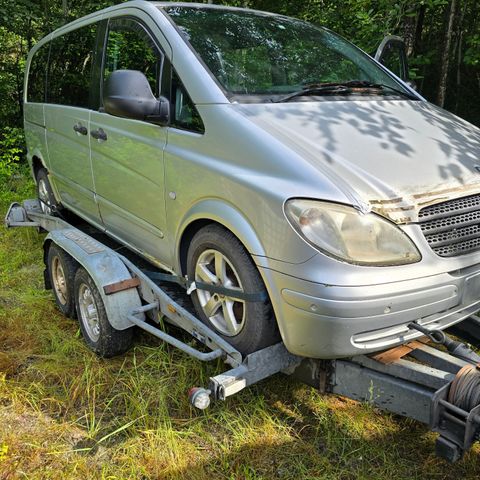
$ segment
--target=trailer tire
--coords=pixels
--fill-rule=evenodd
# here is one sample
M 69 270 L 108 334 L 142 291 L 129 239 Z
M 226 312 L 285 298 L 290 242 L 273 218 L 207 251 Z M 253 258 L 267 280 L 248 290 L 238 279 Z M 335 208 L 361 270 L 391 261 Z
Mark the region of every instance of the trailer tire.
M 37 197 L 40 203 L 41 208 L 43 213 L 50 215 L 53 215 L 61 209 L 60 205 L 57 201 L 53 193 L 53 190 L 50 183 L 47 170 L 44 168 L 40 168 L 36 175 L 36 189 Z
M 64 315 L 70 318 L 76 318 L 76 314 L 74 290 L 74 280 L 76 272 L 78 268 L 78 263 L 66 252 L 63 249 L 52 242 L 48 249 L 47 258 L 47 271 L 57 307 Z
M 189 246 L 187 257 L 187 273 L 189 279 L 229 288 L 240 287 L 246 293 L 266 292 L 265 286 L 259 273 L 249 254 L 239 240 L 228 230 L 217 224 L 213 224 L 205 226 L 195 234 Z M 242 302 L 232 301 L 230 297 L 214 294 L 197 289 L 192 294 L 192 301 L 201 320 L 244 355 L 254 352 L 280 341 L 280 336 L 270 300 L 253 302 L 249 301 Z M 217 260 L 222 272 L 217 273 Z M 216 304 L 211 308 L 208 303 Z
M 75 276 L 74 286 L 76 309 L 81 331 L 85 341 L 89 348 L 102 357 L 108 358 L 125 352 L 131 347 L 133 336 L 133 329 L 119 330 L 114 329 L 108 319 L 107 313 L 100 293 L 95 283 L 91 277 L 83 267 L 79 267 Z

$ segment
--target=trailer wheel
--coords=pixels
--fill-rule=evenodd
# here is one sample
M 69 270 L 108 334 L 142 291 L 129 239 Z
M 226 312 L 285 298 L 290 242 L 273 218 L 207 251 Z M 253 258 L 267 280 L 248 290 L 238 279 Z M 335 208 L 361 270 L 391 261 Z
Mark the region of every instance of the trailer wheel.
M 63 249 L 52 243 L 48 249 L 47 260 L 47 269 L 56 304 L 59 310 L 67 317 L 72 318 L 76 317 L 74 292 L 73 291 L 75 274 L 79 264 L 67 253 Z
M 266 291 L 259 273 L 250 256 L 238 239 L 229 231 L 218 225 L 212 224 L 201 229 L 193 238 L 190 244 L 187 257 L 187 273 L 189 279 L 227 288 L 239 288 L 246 293 L 257 293 Z M 239 301 L 226 295 L 221 295 L 203 290 L 195 290 L 192 295 L 192 301 L 201 320 L 219 334 L 228 342 L 243 354 L 248 354 L 278 342 L 280 338 L 272 307 L 269 300 L 259 302 Z
M 60 209 L 60 204 L 56 200 L 51 186 L 49 181 L 48 174 L 47 170 L 44 168 L 40 168 L 37 173 L 36 178 L 36 187 L 37 197 L 40 202 L 40 206 L 43 213 L 51 215 Z
M 112 327 L 108 319 L 105 307 L 100 293 L 93 280 L 84 268 L 79 267 L 76 273 L 74 283 L 74 288 L 77 314 L 81 330 L 85 341 L 91 350 L 92 350 L 100 356 L 108 358 L 125 352 L 130 348 L 132 342 L 133 334 L 132 328 L 124 330 L 117 330 Z

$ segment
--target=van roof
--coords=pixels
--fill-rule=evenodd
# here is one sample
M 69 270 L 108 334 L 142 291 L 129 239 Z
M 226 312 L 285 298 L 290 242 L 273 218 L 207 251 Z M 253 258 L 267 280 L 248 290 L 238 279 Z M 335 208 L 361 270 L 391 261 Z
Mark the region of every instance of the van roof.
M 228 6 L 215 4 L 198 3 L 192 2 L 168 2 L 164 1 L 162 2 L 154 1 L 149 3 L 161 8 L 168 7 L 185 7 L 192 8 L 211 9 L 222 10 L 239 11 L 243 11 L 255 13 L 264 15 L 281 16 L 275 13 L 257 10 L 249 8 Z
M 281 15 L 269 12 L 261 11 L 248 8 L 226 6 L 222 5 L 190 2 L 177 2 L 138 0 L 131 0 L 93 12 L 83 17 L 79 18 L 59 27 L 38 41 L 32 50 L 32 54 L 38 45 L 39 46 L 57 35 L 62 34 L 74 29 L 88 21 L 92 21 L 106 13 L 130 7 L 134 7 L 146 9 L 153 7 L 161 9 L 168 7 L 181 7 L 209 9 L 250 12 L 262 15 L 281 16 Z

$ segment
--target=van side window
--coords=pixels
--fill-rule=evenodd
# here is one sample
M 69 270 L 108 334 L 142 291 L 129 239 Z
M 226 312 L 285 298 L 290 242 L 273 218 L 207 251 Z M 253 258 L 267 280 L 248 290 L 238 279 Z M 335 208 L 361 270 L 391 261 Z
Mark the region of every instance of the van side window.
M 134 70 L 141 71 L 148 79 L 154 95 L 158 98 L 160 87 L 160 79 L 163 57 L 159 50 L 144 27 L 133 19 L 125 18 L 110 20 L 109 25 L 108 38 L 104 66 L 104 82 L 112 72 L 116 70 Z
M 201 133 L 205 132 L 204 124 L 198 111 L 178 76 L 176 72 L 172 68 L 172 99 L 171 99 L 174 110 L 172 117 L 171 125 L 175 127 Z
M 50 43 L 43 45 L 37 50 L 32 59 L 30 64 L 27 88 L 27 101 L 41 103 L 45 102 L 46 73 L 50 46 Z
M 47 85 L 47 102 L 52 103 L 85 108 L 89 106 L 89 97 L 97 24 L 92 24 L 67 33 L 52 40 Z

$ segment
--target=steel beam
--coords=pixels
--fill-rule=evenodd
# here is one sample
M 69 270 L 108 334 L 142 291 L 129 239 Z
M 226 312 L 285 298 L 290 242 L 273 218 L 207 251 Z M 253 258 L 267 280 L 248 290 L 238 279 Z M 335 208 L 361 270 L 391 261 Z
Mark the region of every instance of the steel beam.
M 431 401 L 435 391 L 426 387 L 373 370 L 347 360 L 336 360 L 335 364 L 331 392 L 362 402 L 367 402 L 390 412 L 415 419 L 426 424 L 430 422 Z

